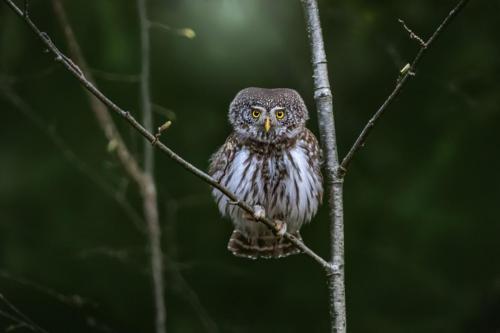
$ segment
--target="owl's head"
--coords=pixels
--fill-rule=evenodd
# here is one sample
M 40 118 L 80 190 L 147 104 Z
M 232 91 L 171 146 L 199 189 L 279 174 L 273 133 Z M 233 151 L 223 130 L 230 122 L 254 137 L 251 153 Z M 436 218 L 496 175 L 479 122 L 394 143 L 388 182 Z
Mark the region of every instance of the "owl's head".
M 252 87 L 241 90 L 236 96 L 230 105 L 229 114 L 229 120 L 234 129 L 237 134 L 246 139 L 251 139 L 256 141 L 269 143 L 293 138 L 299 134 L 304 127 L 308 117 L 308 112 L 305 104 L 299 93 L 292 89 L 282 88 L 274 89 L 256 88 Z

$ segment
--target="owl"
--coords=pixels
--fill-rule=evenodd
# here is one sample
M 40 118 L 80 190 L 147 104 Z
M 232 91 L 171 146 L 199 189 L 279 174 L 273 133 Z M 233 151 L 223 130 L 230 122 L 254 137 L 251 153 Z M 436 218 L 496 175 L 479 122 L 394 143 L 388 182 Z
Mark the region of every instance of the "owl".
M 305 126 L 308 119 L 308 111 L 302 98 L 295 90 L 282 88 L 277 89 L 247 88 L 239 92 L 230 105 L 228 117 L 233 130 L 225 142 L 210 159 L 209 174 L 236 195 L 238 199 L 244 201 L 254 207 L 256 214 L 264 215 L 274 221 L 279 228 L 277 234 L 235 205 L 223 194 L 215 188 L 212 193 L 220 212 L 231 219 L 235 227 L 228 244 L 228 250 L 237 256 L 254 259 L 261 258 L 279 258 L 301 252 L 298 248 L 285 238 L 281 236 L 287 231 L 300 239 L 300 227 L 312 219 L 322 201 L 323 192 L 321 168 L 321 151 L 316 138 Z

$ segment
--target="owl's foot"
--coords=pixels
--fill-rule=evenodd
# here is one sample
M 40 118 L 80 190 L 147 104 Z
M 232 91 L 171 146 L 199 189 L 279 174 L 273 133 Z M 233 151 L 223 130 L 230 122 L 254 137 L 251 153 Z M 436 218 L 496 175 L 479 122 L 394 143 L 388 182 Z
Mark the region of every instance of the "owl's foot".
M 264 218 L 265 216 L 265 211 L 263 207 L 259 205 L 254 205 L 253 208 L 254 212 L 253 215 L 246 212 L 243 212 L 243 218 L 247 220 L 247 221 L 251 221 L 256 222 L 260 219 Z
M 263 207 L 259 205 L 256 205 L 252 208 L 254 208 L 254 216 L 253 216 L 255 220 L 258 220 L 265 217 L 265 211 Z
M 275 226 L 274 230 L 275 232 L 278 237 L 283 237 L 287 231 L 287 225 L 284 221 L 278 220 L 274 220 Z

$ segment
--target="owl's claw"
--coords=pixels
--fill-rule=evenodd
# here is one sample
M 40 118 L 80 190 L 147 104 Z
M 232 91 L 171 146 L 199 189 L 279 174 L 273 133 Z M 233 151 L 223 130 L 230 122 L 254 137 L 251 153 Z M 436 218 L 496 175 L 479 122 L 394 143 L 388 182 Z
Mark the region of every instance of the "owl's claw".
M 252 208 L 254 208 L 254 214 L 253 216 L 255 220 L 257 220 L 261 219 L 265 217 L 265 211 L 263 207 L 259 205 L 256 205 Z
M 275 220 L 275 232 L 277 236 L 282 237 L 284 236 L 287 231 L 287 224 L 283 221 L 279 220 Z
M 243 218 L 249 221 L 252 221 L 256 222 L 260 219 L 265 218 L 265 211 L 263 207 L 259 205 L 254 205 L 253 208 L 254 212 L 253 215 L 248 213 L 249 212 L 243 212 Z

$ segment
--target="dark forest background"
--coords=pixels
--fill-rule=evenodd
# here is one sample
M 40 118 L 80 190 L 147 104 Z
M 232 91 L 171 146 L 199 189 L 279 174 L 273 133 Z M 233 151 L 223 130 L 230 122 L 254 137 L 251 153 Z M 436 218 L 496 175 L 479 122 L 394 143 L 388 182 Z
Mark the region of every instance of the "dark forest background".
M 500 332 L 500 225 L 498 215 L 500 192 L 500 109 L 500 45 L 498 37 L 499 1 L 472 1 L 429 51 L 415 76 L 375 129 L 365 148 L 357 155 L 345 182 L 346 282 L 349 332 Z M 147 245 L 142 226 L 118 201 L 127 201 L 130 211 L 142 212 L 137 189 L 123 172 L 95 120 L 81 86 L 49 56 L 26 25 L 0 1 L 0 294 L 48 332 L 153 332 L 154 316 Z M 228 105 L 238 90 L 248 86 L 297 88 L 313 114 L 308 126 L 317 134 L 308 43 L 299 1 L 283 0 L 150 0 L 149 18 L 173 29 L 152 29 L 152 98 L 157 126 L 170 118 L 174 124 L 162 138 L 167 145 L 200 168 L 206 169 L 211 155 L 231 131 L 226 119 Z M 327 288 L 322 269 L 304 255 L 274 261 L 250 261 L 234 257 L 225 249 L 232 225 L 221 219 L 211 198 L 209 187 L 158 152 L 156 170 L 166 268 L 167 325 L 170 332 L 326 332 L 329 326 Z M 419 47 L 396 21 L 401 18 L 422 37 L 427 37 L 455 4 L 455 0 L 351 1 L 319 1 L 329 65 L 340 152 L 345 153 L 363 126 L 391 90 L 401 68 L 412 59 Z M 118 0 L 64 1 L 73 28 L 101 89 L 123 108 L 140 117 L 138 74 L 140 69 L 139 34 L 136 2 Z M 31 18 L 66 52 L 65 38 L 48 1 L 31 1 Z M 326 207 L 302 233 L 306 243 L 326 258 L 329 254 L 329 227 Z M 143 140 L 122 121 L 116 119 L 127 142 L 140 157 Z M 0 330 L 12 324 L 3 314 L 12 311 L 0 298 Z M 10 102 L 15 93 L 25 105 L 21 109 Z M 179 28 L 191 28 L 197 36 L 193 37 Z

